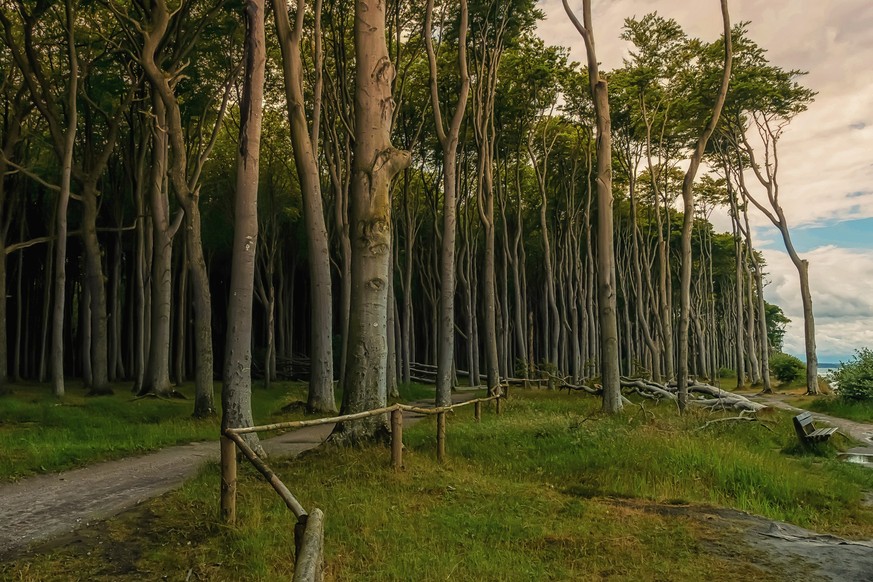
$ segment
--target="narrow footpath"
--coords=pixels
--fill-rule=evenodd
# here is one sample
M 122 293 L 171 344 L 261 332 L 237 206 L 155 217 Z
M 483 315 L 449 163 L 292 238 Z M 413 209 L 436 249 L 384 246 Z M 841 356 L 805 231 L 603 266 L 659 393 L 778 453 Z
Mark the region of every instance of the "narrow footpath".
M 36 542 L 44 542 L 69 533 L 94 521 L 105 519 L 176 488 L 198 473 L 207 462 L 219 460 L 219 441 L 210 441 L 170 447 L 146 455 L 93 464 L 79 469 L 27 478 L 14 483 L 0 485 L 0 560 L 6 560 Z M 318 447 L 332 431 L 334 424 L 299 429 L 261 441 L 269 457 L 294 457 L 304 451 Z M 421 419 L 422 415 L 404 412 L 404 425 L 412 424 Z M 457 403 L 473 398 L 474 393 L 453 394 L 453 401 Z M 426 406 L 431 402 L 418 402 L 417 405 Z

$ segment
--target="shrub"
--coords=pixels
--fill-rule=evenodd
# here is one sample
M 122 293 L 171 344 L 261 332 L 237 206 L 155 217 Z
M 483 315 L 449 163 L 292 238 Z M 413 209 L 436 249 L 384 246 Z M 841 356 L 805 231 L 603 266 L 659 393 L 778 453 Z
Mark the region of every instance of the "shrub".
M 832 373 L 832 377 L 836 381 L 838 393 L 841 399 L 852 401 L 873 400 L 873 351 L 866 348 L 857 351 L 849 362 L 841 364 L 839 368 Z
M 805 372 L 805 364 L 797 358 L 788 354 L 779 352 L 772 355 L 769 361 L 770 371 L 772 375 L 782 383 L 790 383 L 800 378 Z

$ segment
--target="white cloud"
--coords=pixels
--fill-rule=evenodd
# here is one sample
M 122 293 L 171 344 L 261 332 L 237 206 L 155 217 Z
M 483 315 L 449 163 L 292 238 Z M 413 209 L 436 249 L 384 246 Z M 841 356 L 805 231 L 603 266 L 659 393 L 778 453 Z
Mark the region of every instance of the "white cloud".
M 857 348 L 873 345 L 873 252 L 824 245 L 805 254 L 810 263 L 810 282 L 816 326 L 817 350 L 821 361 L 845 359 Z M 785 336 L 785 351 L 800 356 L 804 355 L 803 316 L 797 271 L 785 251 L 774 249 L 763 249 L 769 283 L 765 288 L 765 296 L 769 302 L 778 304 L 792 321 Z

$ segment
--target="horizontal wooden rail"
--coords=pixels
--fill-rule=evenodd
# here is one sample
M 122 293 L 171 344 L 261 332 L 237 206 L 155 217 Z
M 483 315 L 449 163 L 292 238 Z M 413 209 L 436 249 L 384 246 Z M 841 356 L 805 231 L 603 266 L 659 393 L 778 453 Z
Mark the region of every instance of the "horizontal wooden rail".
M 480 402 L 494 401 L 504 397 L 503 395 L 494 395 L 487 397 L 473 399 L 459 403 L 441 407 L 417 407 L 398 403 L 387 407 L 346 415 L 309 420 L 284 422 L 250 427 L 232 428 L 225 429 L 224 433 L 239 435 L 278 430 L 295 429 L 341 422 L 356 420 L 389 413 L 395 410 L 431 415 L 449 411 Z
M 267 431 L 309 427 L 346 421 L 357 420 L 390 412 L 400 405 L 396 404 L 388 407 L 351 414 L 333 417 L 310 420 L 298 421 L 292 421 L 259 426 L 225 429 L 225 433 L 244 434 Z

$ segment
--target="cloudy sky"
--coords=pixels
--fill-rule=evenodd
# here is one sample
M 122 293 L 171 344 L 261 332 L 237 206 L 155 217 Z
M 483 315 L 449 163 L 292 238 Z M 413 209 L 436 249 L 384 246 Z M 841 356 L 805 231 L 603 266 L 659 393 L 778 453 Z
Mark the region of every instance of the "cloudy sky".
M 835 3 L 818 0 L 730 0 L 731 22 L 750 21 L 750 37 L 767 50 L 770 62 L 783 68 L 809 71 L 802 83 L 819 93 L 809 110 L 793 120 L 780 141 L 780 178 L 781 198 L 798 252 L 809 261 L 820 363 L 846 360 L 856 348 L 873 347 L 873 74 L 873 3 L 869 0 L 841 0 Z M 718 37 L 722 28 L 719 0 L 593 0 L 593 19 L 599 59 L 606 69 L 620 67 L 628 46 L 618 39 L 624 18 L 654 12 L 677 21 L 689 35 L 712 41 Z M 777 231 L 760 215 L 755 217 L 757 246 L 765 255 L 770 282 L 764 291 L 768 300 L 779 305 L 792 320 L 785 338 L 785 350 L 803 357 L 803 323 L 796 271 L 788 258 Z M 560 0 L 540 0 L 547 17 L 538 32 L 547 42 L 571 47 L 573 59 L 584 62 L 584 48 L 580 37 L 567 19 Z M 576 9 L 581 21 L 581 0 L 570 0 L 569 5 Z M 714 221 L 726 231 L 730 226 L 726 218 Z

